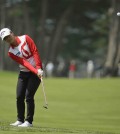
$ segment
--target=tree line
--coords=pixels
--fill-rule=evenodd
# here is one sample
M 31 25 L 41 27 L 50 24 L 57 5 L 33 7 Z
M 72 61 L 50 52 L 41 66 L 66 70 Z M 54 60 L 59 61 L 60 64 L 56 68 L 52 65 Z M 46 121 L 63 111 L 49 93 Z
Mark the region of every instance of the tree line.
M 17 35 L 27 34 L 31 36 L 34 40 L 40 52 L 41 58 L 46 65 L 50 61 L 55 63 L 59 57 L 61 57 L 66 60 L 75 59 L 85 62 L 90 59 L 101 62 L 100 63 L 103 67 L 105 71 L 105 75 L 113 76 L 117 76 L 118 64 L 120 61 L 120 45 L 119 40 L 120 32 L 119 34 L 120 26 L 120 19 L 116 14 L 120 8 L 120 0 L 105 0 L 107 1 L 99 0 L 58 0 L 60 1 L 52 0 L 0 0 L 0 5 L 1 9 L 0 13 L 0 20 L 1 28 L 8 27 Z M 8 69 L 12 70 L 16 70 L 16 64 L 11 60 L 7 57 L 8 46 L 1 42 L 0 45 L 0 66 L 1 70 Z

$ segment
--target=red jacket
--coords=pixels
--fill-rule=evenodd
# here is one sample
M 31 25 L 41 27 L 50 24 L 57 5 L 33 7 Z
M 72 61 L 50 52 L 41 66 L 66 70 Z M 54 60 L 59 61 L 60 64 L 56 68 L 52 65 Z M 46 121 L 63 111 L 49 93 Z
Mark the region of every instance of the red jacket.
M 38 70 L 37 72 L 37 69 L 42 68 L 42 64 L 37 48 L 33 40 L 27 35 L 22 35 L 24 36 L 18 36 L 17 35 L 16 40 L 18 44 L 15 48 L 11 43 L 8 53 L 8 54 L 12 59 L 20 64 L 19 67 L 20 67 L 20 71 L 28 72 L 30 71 L 36 74 L 37 74 Z

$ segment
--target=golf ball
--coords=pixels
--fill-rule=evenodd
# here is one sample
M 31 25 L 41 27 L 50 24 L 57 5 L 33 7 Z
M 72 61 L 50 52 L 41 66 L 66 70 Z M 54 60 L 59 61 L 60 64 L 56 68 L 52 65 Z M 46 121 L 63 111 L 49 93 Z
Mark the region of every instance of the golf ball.
M 120 12 L 119 13 L 118 11 L 117 16 L 120 16 Z

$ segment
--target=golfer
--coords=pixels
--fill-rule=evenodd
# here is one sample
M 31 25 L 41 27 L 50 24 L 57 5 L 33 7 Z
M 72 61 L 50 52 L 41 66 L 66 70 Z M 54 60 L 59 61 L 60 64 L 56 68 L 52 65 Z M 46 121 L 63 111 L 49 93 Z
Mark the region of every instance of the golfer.
M 8 28 L 3 28 L 2 30 L 1 28 L 0 35 L 1 39 L 6 42 L 9 46 L 8 56 L 11 58 L 18 63 L 19 63 L 20 71 L 18 78 L 17 87 L 17 103 L 16 101 L 17 109 L 17 120 L 15 123 L 9 124 L 13 126 L 26 127 L 31 127 L 33 126 L 32 121 L 33 123 L 33 119 L 35 107 L 34 100 L 34 96 L 38 88 L 41 81 L 40 79 L 42 76 L 43 75 L 42 64 L 38 51 L 34 42 L 28 35 L 17 36 Z M 24 100 L 26 99 L 27 114 L 25 119 L 25 104 Z

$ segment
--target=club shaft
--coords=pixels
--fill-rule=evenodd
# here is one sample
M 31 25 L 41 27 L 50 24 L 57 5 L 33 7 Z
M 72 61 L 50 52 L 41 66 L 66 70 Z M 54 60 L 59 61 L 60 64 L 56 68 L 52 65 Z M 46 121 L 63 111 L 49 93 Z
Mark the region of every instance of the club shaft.
M 45 92 L 43 79 L 41 78 L 42 89 L 44 97 L 45 104 L 48 105 L 46 96 Z

